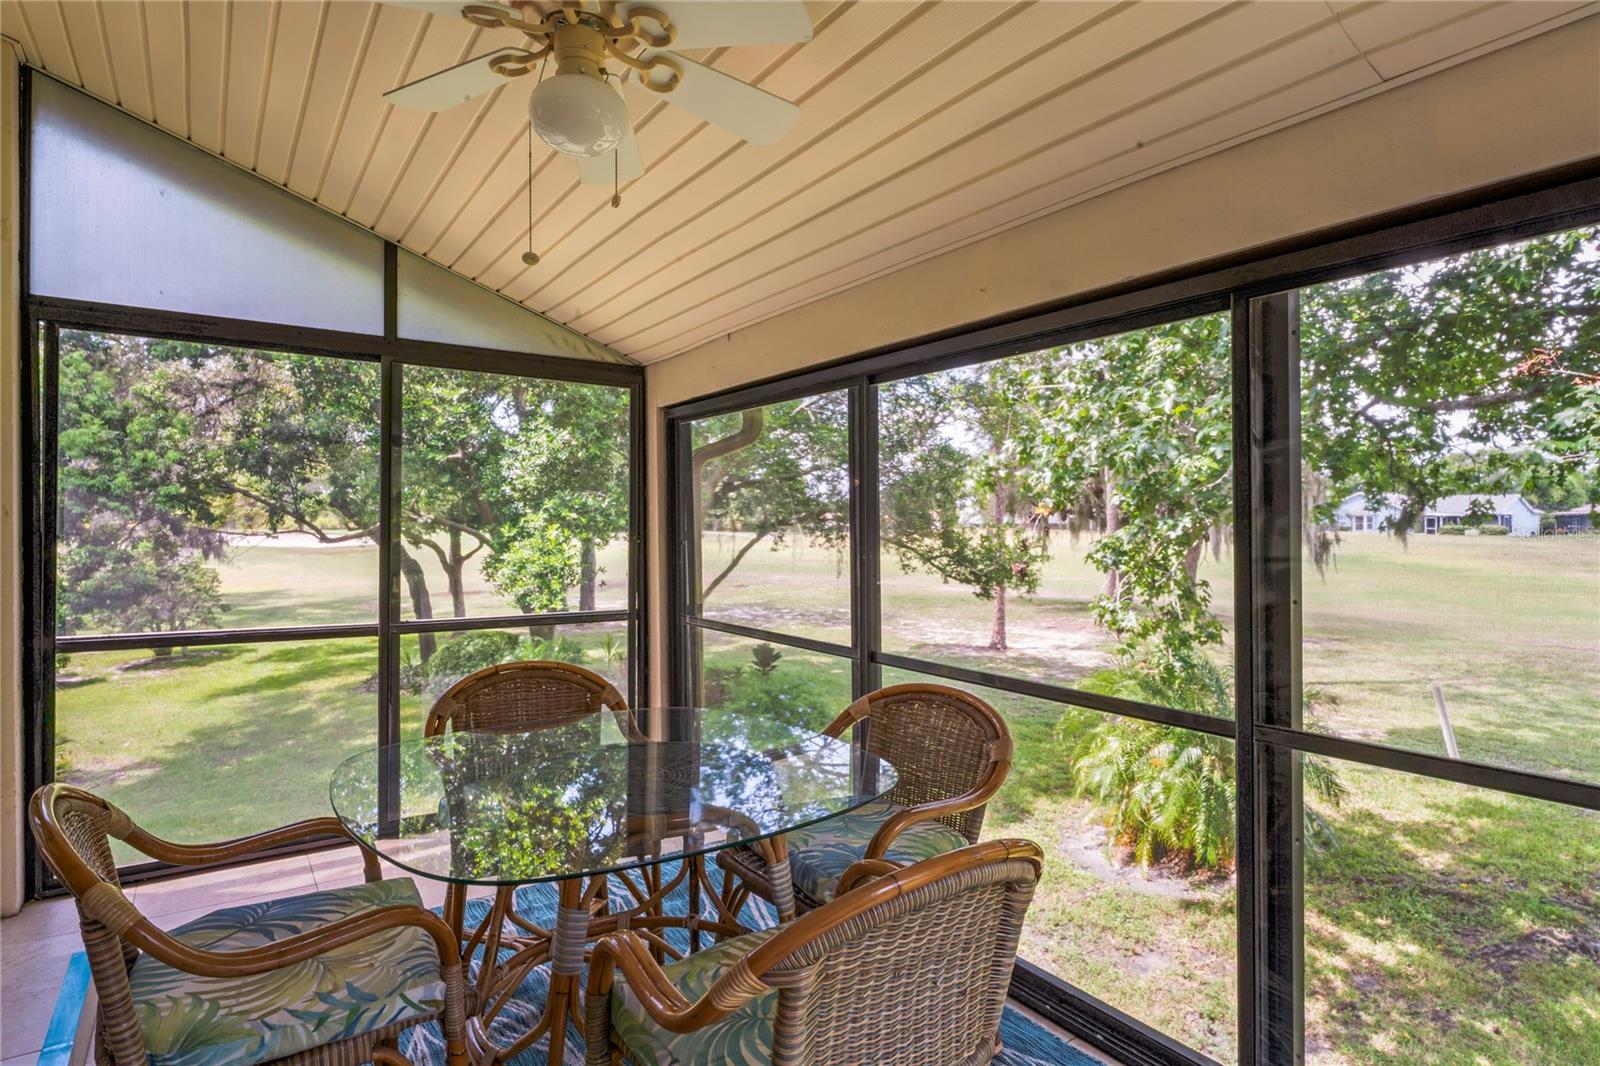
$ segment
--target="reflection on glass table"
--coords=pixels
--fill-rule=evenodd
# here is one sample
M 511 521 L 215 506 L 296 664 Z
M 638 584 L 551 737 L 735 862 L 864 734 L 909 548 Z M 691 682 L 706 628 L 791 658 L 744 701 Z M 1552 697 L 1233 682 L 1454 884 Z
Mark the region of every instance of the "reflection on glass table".
M 559 1062 L 566 1014 L 575 1009 L 585 942 L 624 926 L 644 932 L 660 955 L 676 954 L 659 932 L 668 927 L 688 928 L 691 950 L 698 950 L 702 933 L 728 937 L 745 931 L 728 896 L 708 878 L 704 855 L 735 844 L 752 844 L 786 883 L 788 870 L 782 834 L 865 805 L 889 791 L 897 781 L 893 767 L 849 744 L 766 716 L 683 708 L 624 711 L 622 721 L 606 713 L 560 727 L 521 733 L 456 732 L 372 749 L 344 761 L 333 774 L 330 791 L 334 812 L 355 840 L 403 870 L 450 885 L 444 910 L 470 958 L 480 945 L 486 961 L 477 974 L 478 1017 L 469 1030 L 476 1058 L 510 1059 L 549 1032 L 551 1062 Z M 530 970 L 548 961 L 553 973 L 545 1015 L 534 1028 L 507 1045 L 489 1040 L 488 1027 Z M 541 928 L 515 912 L 514 886 L 554 881 L 560 898 L 554 929 Z M 495 900 L 481 923 L 467 929 L 464 892 L 467 885 L 495 886 Z M 689 892 L 687 915 L 666 914 L 665 899 L 682 884 Z M 702 900 L 710 901 L 716 918 L 701 917 Z

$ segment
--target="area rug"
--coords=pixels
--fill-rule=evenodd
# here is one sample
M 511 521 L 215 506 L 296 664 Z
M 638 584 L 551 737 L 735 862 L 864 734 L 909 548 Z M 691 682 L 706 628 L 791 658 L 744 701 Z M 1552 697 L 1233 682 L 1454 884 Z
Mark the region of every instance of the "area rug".
M 1076 1049 L 1009 1005 L 1004 1012 L 1001 1028 L 1003 1050 L 993 1061 L 996 1066 L 1099 1066 L 1098 1061 Z M 491 1027 L 491 1035 L 501 1042 L 510 1044 L 518 1033 L 526 1032 L 541 1015 L 548 984 L 548 970 L 541 967 L 526 978 L 515 997 Z M 440 1031 L 431 1025 L 410 1030 L 400 1049 L 418 1066 L 446 1066 Z M 556 892 L 551 885 L 528 885 L 516 891 L 516 910 L 537 924 L 549 927 L 555 922 Z M 776 921 L 773 911 L 764 901 L 752 898 L 740 916 L 742 923 L 753 929 L 769 928 Z M 584 1047 L 581 1033 L 569 1023 L 563 1066 L 583 1066 Z M 545 1062 L 547 1039 L 542 1039 L 513 1061 L 513 1066 L 542 1066 Z M 687 908 L 687 886 L 681 885 L 668 898 L 669 911 L 682 914 Z M 470 901 L 466 910 L 469 927 L 483 917 L 489 905 L 487 898 Z M 688 933 L 684 930 L 667 930 L 666 937 L 679 951 L 687 948 Z M 625 888 L 615 882 L 611 889 L 613 898 L 628 899 Z M 669 881 L 676 871 L 673 864 L 664 864 L 663 879 Z M 720 879 L 721 870 L 712 865 L 710 873 L 714 881 Z M 711 917 L 711 903 L 704 904 L 707 917 Z

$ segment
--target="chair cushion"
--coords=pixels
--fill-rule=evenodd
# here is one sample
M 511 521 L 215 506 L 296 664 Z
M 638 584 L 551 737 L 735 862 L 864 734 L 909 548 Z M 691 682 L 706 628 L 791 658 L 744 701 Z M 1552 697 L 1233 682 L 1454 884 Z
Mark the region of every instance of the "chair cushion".
M 770 1066 L 772 1059 L 772 1036 L 777 1004 L 776 991 L 759 996 L 717 1023 L 683 1035 L 658 1028 L 618 973 L 611 997 L 611 1018 L 617 1037 L 626 1046 L 630 1060 L 640 1066 L 701 1066 L 714 1063 L 732 1066 Z M 673 984 L 691 1003 L 705 993 L 725 970 L 777 932 L 775 928 L 728 939 L 662 968 Z
M 432 1015 L 442 1009 L 445 991 L 434 941 L 419 928 L 403 928 L 375 934 L 308 960 L 245 978 L 209 978 L 188 974 L 145 954 L 138 957 L 130 973 L 131 992 L 152 1066 L 202 1066 L 270 1060 L 375 1030 L 404 1020 Z M 409 879 L 393 879 L 217 910 L 171 930 L 174 937 L 195 947 L 215 951 L 238 951 L 276 942 L 374 908 L 408 904 L 421 906 L 417 890 Z
M 861 859 L 879 827 L 902 807 L 884 800 L 877 800 L 855 810 L 788 833 L 787 840 L 792 879 L 797 892 L 811 905 L 820 905 L 832 899 L 839 880 L 850 866 Z M 959 832 L 939 822 L 922 822 L 914 825 L 896 837 L 885 856 L 892 861 L 913 863 L 967 846 L 970 842 Z

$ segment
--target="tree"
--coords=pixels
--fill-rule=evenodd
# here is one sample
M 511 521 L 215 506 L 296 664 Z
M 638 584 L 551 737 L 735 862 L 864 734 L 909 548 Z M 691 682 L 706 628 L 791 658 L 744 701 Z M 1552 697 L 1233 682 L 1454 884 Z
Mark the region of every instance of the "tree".
M 1365 492 L 1369 499 L 1394 498 L 1401 513 L 1391 532 L 1404 538 L 1433 500 L 1454 493 L 1557 492 L 1562 499 L 1596 494 L 1600 461 L 1600 411 L 1592 405 L 1600 370 L 1600 230 L 1590 228 L 1445 258 L 1414 268 L 1387 271 L 1305 290 L 1301 298 L 1303 463 L 1321 477 L 1323 488 L 1309 503 L 1311 520 L 1328 529 L 1338 504 L 1352 492 Z M 1313 561 L 1322 566 L 1334 541 L 1326 536 L 1313 547 Z
M 727 563 L 708 580 L 699 552 L 695 554 L 694 584 L 702 604 L 758 545 L 766 542 L 777 548 L 793 532 L 839 550 L 848 540 L 848 435 L 845 394 L 835 392 L 706 419 L 694 424 L 690 462 L 693 490 L 692 528 L 705 532 L 708 524 L 746 534 Z
M 1051 351 L 1027 364 L 1025 385 L 1037 399 L 1038 415 L 1018 437 L 1018 465 L 1028 491 L 1058 514 L 1103 530 L 1085 557 L 1109 578 L 1093 606 L 1096 620 L 1117 639 L 1118 655 L 1154 672 L 1160 684 L 1176 687 L 1188 684 L 1206 646 L 1220 643 L 1222 626 L 1211 613 L 1209 584 L 1197 576 L 1202 548 L 1226 520 L 1232 500 L 1230 344 L 1226 318 L 1209 316 Z
M 1046 521 L 1023 489 L 1012 435 L 1037 415 L 1028 390 L 1032 357 L 1017 357 L 965 370 L 909 379 L 886 387 L 879 406 L 886 414 L 881 442 L 881 533 L 883 543 L 907 566 L 926 570 L 972 589 L 974 595 L 994 604 L 988 647 L 1007 650 L 1007 592 L 1036 592 L 1048 554 Z
M 189 628 L 214 624 L 222 605 L 216 574 L 206 565 L 224 556 L 227 527 L 301 531 L 329 544 L 376 537 L 378 532 L 378 374 L 370 363 L 65 330 L 61 346 L 61 614 L 64 627 Z M 465 615 L 465 567 L 482 553 L 488 572 L 503 574 L 504 591 L 527 610 L 560 610 L 570 589 L 579 587 L 581 605 L 593 605 L 597 547 L 628 527 L 627 395 L 625 390 L 413 367 L 405 373 L 400 570 L 416 617 L 433 617 L 432 597 L 417 553 L 432 553 L 443 572 L 453 614 Z M 436 639 L 424 634 L 419 645 L 424 661 L 435 651 Z
M 213 625 L 222 608 L 216 576 L 203 562 L 221 554 L 221 539 L 213 529 L 222 514 L 225 465 L 215 443 L 216 419 L 186 403 L 185 369 L 168 345 L 72 333 L 84 343 L 63 345 L 59 368 L 61 408 L 58 443 L 58 605 L 60 629 L 67 634 L 86 625 L 137 632 L 174 631 Z

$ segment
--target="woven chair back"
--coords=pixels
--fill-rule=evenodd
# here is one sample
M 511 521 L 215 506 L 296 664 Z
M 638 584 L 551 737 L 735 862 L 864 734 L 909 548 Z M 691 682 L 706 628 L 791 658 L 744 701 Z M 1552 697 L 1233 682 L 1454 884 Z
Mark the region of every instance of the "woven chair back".
M 869 752 L 889 761 L 895 768 L 899 779 L 886 798 L 899 806 L 912 807 L 961 795 L 978 786 L 999 751 L 1009 761 L 1009 733 L 1000 715 L 990 705 L 967 692 L 941 685 L 915 683 L 888 687 L 866 695 L 829 728 L 839 736 L 852 718 L 867 718 L 865 747 Z M 977 842 L 987 807 L 944 815 L 937 820 L 963 834 L 969 842 Z
M 521 732 L 576 723 L 604 709 L 612 709 L 628 736 L 635 732 L 627 704 L 615 686 L 600 675 L 576 665 L 549 661 L 522 661 L 491 666 L 463 677 L 439 697 L 427 718 L 425 736 L 438 736 L 448 731 Z
M 1041 869 L 1042 853 L 1031 841 L 997 841 L 961 850 L 920 865 L 939 864 L 943 871 L 933 879 L 859 913 L 801 945 L 767 971 L 766 982 L 781 989 L 775 1030 L 776 1060 L 800 1063 L 876 1062 L 985 1063 L 993 1056 L 1024 919 Z M 799 920 L 816 920 L 850 899 L 843 897 Z M 917 878 L 917 866 L 898 876 Z

